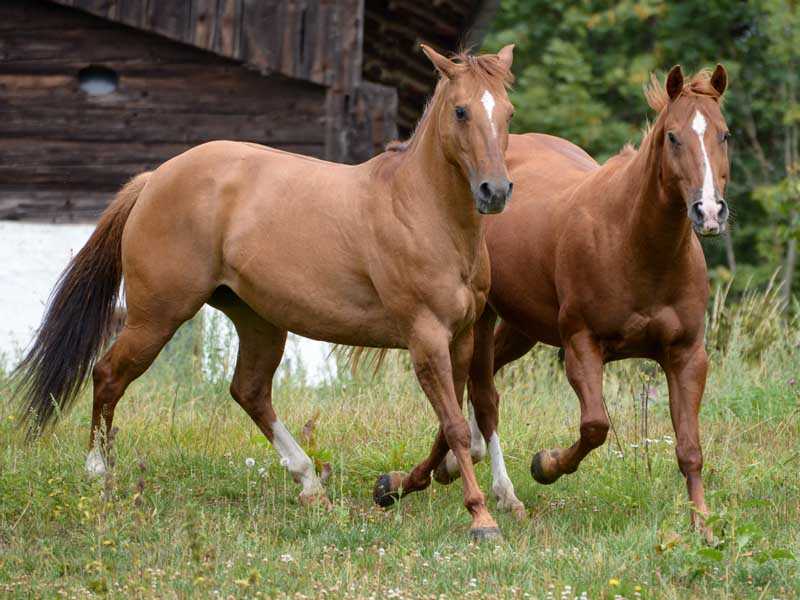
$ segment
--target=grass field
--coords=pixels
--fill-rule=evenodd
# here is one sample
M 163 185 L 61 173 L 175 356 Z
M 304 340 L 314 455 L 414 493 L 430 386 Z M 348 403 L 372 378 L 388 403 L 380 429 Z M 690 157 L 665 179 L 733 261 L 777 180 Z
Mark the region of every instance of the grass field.
M 530 457 L 539 448 L 570 444 L 577 434 L 578 406 L 553 349 L 543 347 L 507 370 L 498 381 L 503 400 L 500 431 L 510 475 L 529 513 L 523 523 L 491 507 L 506 538 L 499 544 L 470 545 L 460 482 L 447 487 L 436 485 L 386 511 L 373 507 L 370 490 L 378 473 L 409 468 L 425 455 L 436 430 L 434 416 L 402 357 L 389 362 L 380 376 L 343 377 L 322 387 L 307 387 L 298 373 L 284 373 L 276 389 L 276 411 L 296 435 L 318 408 L 320 415 L 311 454 L 334 468 L 327 485 L 334 509 L 305 508 L 296 503 L 297 489 L 246 415 L 229 397 L 221 357 L 203 373 L 179 338 L 147 375 L 133 385 L 116 412 L 115 472 L 105 480 L 88 480 L 83 471 L 89 420 L 88 392 L 50 435 L 30 445 L 18 434 L 6 377 L 0 385 L 0 597 L 188 597 L 518 598 L 800 598 L 800 382 L 800 329 L 775 317 L 774 296 L 752 296 L 728 308 L 721 299 L 711 310 L 708 339 L 713 364 L 702 413 L 706 487 L 718 544 L 709 547 L 689 530 L 685 487 L 676 465 L 664 378 L 646 363 L 629 361 L 608 367 L 604 394 L 615 428 L 606 445 L 591 455 L 576 473 L 546 487 L 534 483 L 528 471 Z M 477 467 L 482 489 L 489 494 L 490 472 L 487 464 Z M 648 396 L 648 431 L 643 428 L 642 395 Z

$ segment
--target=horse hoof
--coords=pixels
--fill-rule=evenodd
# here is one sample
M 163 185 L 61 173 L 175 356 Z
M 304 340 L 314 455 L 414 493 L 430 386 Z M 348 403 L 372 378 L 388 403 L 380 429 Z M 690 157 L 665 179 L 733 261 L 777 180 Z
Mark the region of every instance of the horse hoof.
M 99 448 L 95 447 L 90 452 L 87 457 L 85 464 L 85 469 L 89 478 L 99 478 L 105 476 L 108 470 L 105 460 Z
M 399 489 L 400 474 L 396 473 L 390 473 L 379 476 L 373 490 L 373 500 L 379 507 L 386 508 L 391 506 L 400 498 Z
M 318 493 L 306 495 L 300 494 L 299 499 L 300 504 L 304 506 L 311 506 L 316 505 L 328 510 L 332 509 L 332 504 L 328 498 L 324 491 Z
M 447 460 L 443 460 L 436 468 L 433 475 L 434 480 L 443 485 L 447 485 L 453 482 L 459 477 L 460 473 L 456 472 L 457 473 L 451 475 L 447 468 L 446 461 Z
M 553 483 L 562 475 L 557 470 L 558 466 L 556 456 L 554 456 L 553 451 L 543 450 L 535 454 L 532 460 L 531 467 L 531 473 L 534 480 L 541 484 L 548 485 Z
M 502 533 L 498 527 L 478 527 L 470 530 L 470 535 L 473 541 L 477 542 L 496 541 L 502 540 Z
M 511 509 L 511 512 L 513 516 L 517 521 L 522 522 L 527 519 L 527 511 L 522 503 L 514 505 Z

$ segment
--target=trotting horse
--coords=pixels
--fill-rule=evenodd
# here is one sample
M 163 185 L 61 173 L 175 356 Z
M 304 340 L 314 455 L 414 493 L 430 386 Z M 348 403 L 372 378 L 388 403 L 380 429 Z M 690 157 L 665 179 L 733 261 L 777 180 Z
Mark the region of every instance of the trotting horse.
M 408 348 L 421 386 L 439 418 L 441 435 L 431 453 L 430 464 L 437 465 L 451 447 L 463 470 L 465 504 L 472 516 L 471 533 L 477 538 L 499 535 L 476 480 L 469 452 L 470 432 L 460 407 L 472 350 L 474 322 L 482 312 L 489 287 L 489 260 L 484 237 L 484 214 L 501 212 L 512 190 L 504 160 L 512 107 L 507 96 L 513 45 L 493 55 L 446 58 L 423 45 L 423 50 L 440 74 L 438 85 L 405 153 L 388 152 L 357 166 L 334 164 L 249 143 L 221 141 L 200 145 L 129 181 L 101 218 L 93 235 L 62 275 L 36 340 L 20 367 L 29 424 L 35 433 L 53 420 L 55 406 L 65 410 L 75 397 L 104 343 L 122 279 L 127 303 L 127 320 L 118 338 L 92 369 L 94 399 L 87 470 L 98 474 L 106 470 L 104 431 L 111 431 L 115 407 L 129 384 L 146 370 L 178 327 L 207 303 L 221 310 L 234 322 L 240 345 L 230 392 L 280 454 L 296 482 L 302 483 L 301 501 L 328 501 L 312 462 L 277 417 L 272 406 L 271 383 L 283 353 L 287 332 L 346 345 Z M 423 485 L 423 481 L 409 480 L 408 488 Z
M 535 480 L 546 485 L 577 469 L 584 456 L 604 442 L 610 425 L 602 400 L 602 365 L 613 360 L 636 357 L 656 360 L 666 373 L 678 463 L 693 503 L 692 522 L 708 536 L 702 519 L 707 512 L 701 475 L 703 462 L 698 427 L 698 415 L 709 363 L 704 346 L 704 317 L 709 291 L 706 264 L 698 236 L 716 235 L 725 230 L 728 209 L 723 196 L 729 175 L 728 130 L 719 106 L 728 81 L 724 68 L 718 65 L 712 74 L 704 71 L 685 81 L 679 65 L 669 72 L 665 86 L 653 79 L 645 96 L 658 116 L 637 151 L 629 146 L 601 167 L 581 149 L 563 139 L 542 135 L 511 136 L 506 162 L 516 183 L 514 203 L 486 227 L 493 276 L 488 306 L 475 328 L 475 353 L 470 370 L 469 393 L 476 419 L 474 424 L 488 443 L 499 506 L 524 511 L 506 474 L 497 431 L 499 398 L 492 378 L 499 369 L 527 353 L 537 341 L 564 348 L 566 374 L 581 403 L 580 439 L 569 448 L 539 451 L 532 459 L 531 471 Z M 434 473 L 437 480 L 448 483 L 457 473 L 450 455 Z M 478 443 L 477 459 L 484 452 Z M 495 331 L 497 315 L 502 319 Z

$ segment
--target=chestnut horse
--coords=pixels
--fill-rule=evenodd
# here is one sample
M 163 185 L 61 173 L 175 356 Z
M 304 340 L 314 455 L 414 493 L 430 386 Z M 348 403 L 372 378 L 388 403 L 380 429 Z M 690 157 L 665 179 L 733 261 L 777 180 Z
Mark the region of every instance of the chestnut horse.
M 512 189 L 504 159 L 512 107 L 507 96 L 513 45 L 494 55 L 446 58 L 424 45 L 423 50 L 441 75 L 436 91 L 405 153 L 388 152 L 357 166 L 334 164 L 249 143 L 216 141 L 193 148 L 129 182 L 104 214 L 92 236 L 62 276 L 34 345 L 21 365 L 21 384 L 28 394 L 27 419 L 34 433 L 53 421 L 55 405 L 65 410 L 78 392 L 106 337 L 122 278 L 127 302 L 127 321 L 115 342 L 93 368 L 94 400 L 87 470 L 98 474 L 106 471 L 104 433 L 111 430 L 115 407 L 129 384 L 146 370 L 178 327 L 207 303 L 221 310 L 234 322 L 240 341 L 231 393 L 279 453 L 295 481 L 302 484 L 301 501 L 328 501 L 312 462 L 277 417 L 272 406 L 271 383 L 283 353 L 287 331 L 340 344 L 409 349 L 420 384 L 438 416 L 443 437 L 433 448 L 430 461 L 437 465 L 451 447 L 463 471 L 465 504 L 472 516 L 471 532 L 476 538 L 498 535 L 475 477 L 468 449 L 470 433 L 460 407 L 472 350 L 474 322 L 483 311 L 490 281 L 483 215 L 502 211 Z
M 657 361 L 666 373 L 678 464 L 687 482 L 694 526 L 704 529 L 702 516 L 707 514 L 701 472 L 703 462 L 698 427 L 698 415 L 709 363 L 704 345 L 704 318 L 709 292 L 707 268 L 698 236 L 717 235 L 725 229 L 728 212 L 723 196 L 730 171 L 727 150 L 728 129 L 719 107 L 728 81 L 724 68 L 718 65 L 712 75 L 704 70 L 685 82 L 679 65 L 671 70 L 663 87 L 654 78 L 645 95 L 658 116 L 638 150 L 628 147 L 601 167 L 580 148 L 562 139 L 544 135 L 512 136 L 506 160 L 516 184 L 514 201 L 505 213 L 492 219 L 486 230 L 493 276 L 488 307 L 476 326 L 475 354 L 470 370 L 469 393 L 478 428 L 489 445 L 495 492 L 501 507 L 524 511 L 507 476 L 497 434 L 499 398 L 492 378 L 500 368 L 526 354 L 537 341 L 564 348 L 566 376 L 581 402 L 580 439 L 569 448 L 540 451 L 533 457 L 531 472 L 535 480 L 546 485 L 575 470 L 588 452 L 604 443 L 610 425 L 602 397 L 603 364 L 625 358 L 647 358 Z M 447 483 L 456 475 L 451 455 L 436 471 L 436 479 Z M 502 319 L 495 331 L 497 315 Z

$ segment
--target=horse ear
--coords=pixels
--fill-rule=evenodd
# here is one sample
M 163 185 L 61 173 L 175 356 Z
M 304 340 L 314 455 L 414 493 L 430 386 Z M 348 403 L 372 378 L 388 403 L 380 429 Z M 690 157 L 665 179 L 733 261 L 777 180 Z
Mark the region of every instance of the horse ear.
M 430 47 L 424 44 L 419 44 L 422 50 L 442 76 L 452 79 L 455 75 L 457 66 L 454 62 L 437 52 Z
M 675 65 L 669 72 L 666 82 L 666 90 L 670 100 L 674 100 L 679 96 L 683 89 L 684 81 L 682 70 L 680 65 Z
M 502 48 L 497 54 L 497 56 L 501 65 L 506 71 L 510 70 L 513 60 L 513 52 L 515 45 L 513 44 L 509 44 Z
M 724 93 L 727 87 L 727 81 L 728 81 L 726 69 L 721 64 L 717 64 L 710 81 L 712 86 L 718 93 L 721 97 Z

